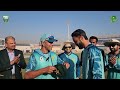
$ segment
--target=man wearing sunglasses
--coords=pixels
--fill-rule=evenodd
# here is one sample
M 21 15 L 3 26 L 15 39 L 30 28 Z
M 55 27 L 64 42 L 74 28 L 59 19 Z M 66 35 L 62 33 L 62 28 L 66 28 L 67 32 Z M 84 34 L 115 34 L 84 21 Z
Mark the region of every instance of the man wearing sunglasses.
M 34 51 L 31 55 L 27 66 L 25 75 L 25 79 L 56 79 L 56 77 L 53 77 L 53 73 L 56 73 L 56 70 L 58 74 L 59 73 L 56 67 L 54 67 L 58 64 L 63 64 L 67 67 L 65 68 L 69 68 L 69 64 L 64 62 L 64 61 L 59 58 L 57 54 L 51 51 L 53 46 L 53 43 L 57 41 L 54 37 L 55 36 L 52 36 L 48 34 L 43 34 L 40 39 L 41 45 L 41 49 L 38 49 L 34 50 Z
M 120 45 L 120 41 L 119 41 L 115 39 L 111 39 L 110 41 L 104 43 L 105 46 L 109 47 L 110 51 L 106 56 L 106 60 L 105 67 L 106 65 L 106 70 L 108 70 L 107 79 L 120 79 L 120 50 L 119 49 Z
M 67 74 L 64 78 L 63 76 L 63 79 L 79 79 L 80 77 L 80 61 L 78 55 L 74 54 L 72 51 L 73 47 L 72 43 L 67 43 L 63 46 L 62 50 L 64 50 L 64 52 L 60 54 L 59 55 L 60 58 L 66 62 L 68 62 L 70 65 L 69 69 L 67 70 Z

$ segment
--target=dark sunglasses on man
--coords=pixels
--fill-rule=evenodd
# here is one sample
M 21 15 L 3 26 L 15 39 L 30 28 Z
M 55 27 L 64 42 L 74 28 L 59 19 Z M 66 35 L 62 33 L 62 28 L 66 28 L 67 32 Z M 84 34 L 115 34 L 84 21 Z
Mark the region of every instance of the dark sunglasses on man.
M 108 46 L 111 47 L 111 46 L 114 47 L 117 45 L 119 45 L 115 43 Z
M 70 46 L 68 47 L 64 47 L 67 48 L 73 48 Z

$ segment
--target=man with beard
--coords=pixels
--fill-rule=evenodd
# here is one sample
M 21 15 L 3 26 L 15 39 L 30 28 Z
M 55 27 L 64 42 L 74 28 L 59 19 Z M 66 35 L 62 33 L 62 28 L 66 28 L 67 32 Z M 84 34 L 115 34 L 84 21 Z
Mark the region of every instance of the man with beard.
M 106 64 L 106 69 L 108 70 L 107 79 L 120 79 L 120 52 L 119 51 L 120 41 L 119 41 L 115 39 L 111 39 L 111 41 L 107 42 L 104 43 L 105 46 L 108 46 L 111 52 L 109 52 L 106 56 L 106 61 L 105 66 Z
M 85 31 L 81 29 L 78 29 L 76 30 L 71 34 L 72 38 L 75 43 L 79 48 L 79 49 L 83 49 L 84 48 L 82 55 L 82 78 L 85 79 L 104 79 L 104 67 L 102 54 L 99 48 L 98 48 L 94 45 L 89 43 L 88 37 L 86 35 Z

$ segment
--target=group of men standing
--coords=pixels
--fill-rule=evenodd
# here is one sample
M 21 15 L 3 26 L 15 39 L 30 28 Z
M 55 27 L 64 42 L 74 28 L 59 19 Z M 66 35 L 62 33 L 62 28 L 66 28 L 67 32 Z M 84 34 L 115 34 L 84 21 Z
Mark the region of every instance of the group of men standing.
M 0 79 L 48 79 L 105 79 L 105 72 L 109 72 L 107 74 L 107 79 L 120 79 L 120 42 L 117 40 L 113 39 L 110 41 L 104 43 L 105 46 L 109 47 L 111 53 L 105 54 L 103 50 L 97 47 L 96 45 L 98 41 L 98 37 L 92 36 L 88 39 L 88 38 L 85 31 L 81 29 L 76 29 L 71 35 L 72 38 L 74 43 L 80 48 L 78 49 L 83 49 L 82 53 L 81 54 L 81 58 L 76 54 L 72 52 L 73 46 L 71 43 L 68 43 L 64 44 L 63 49 L 62 49 L 64 52 L 58 55 L 54 52 L 52 52 L 53 43 L 57 41 L 54 36 L 47 34 L 42 35 L 40 39 L 41 47 L 42 48 L 34 50 L 30 56 L 28 63 L 26 64 L 22 51 L 15 49 L 16 44 L 15 39 L 14 37 L 10 36 L 6 37 L 5 40 L 5 49 L 1 50 L 0 53 Z M 25 69 L 25 73 L 23 77 L 22 78 L 22 74 L 21 69 Z

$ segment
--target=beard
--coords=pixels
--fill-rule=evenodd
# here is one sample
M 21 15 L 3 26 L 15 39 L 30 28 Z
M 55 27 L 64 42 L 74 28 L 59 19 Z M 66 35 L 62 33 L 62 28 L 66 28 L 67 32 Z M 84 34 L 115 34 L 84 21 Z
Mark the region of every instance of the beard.
M 84 47 L 83 43 L 77 43 L 79 44 L 75 44 L 80 48 L 78 49 L 83 49 Z
M 115 48 L 111 48 L 110 51 L 112 52 L 116 52 Z

